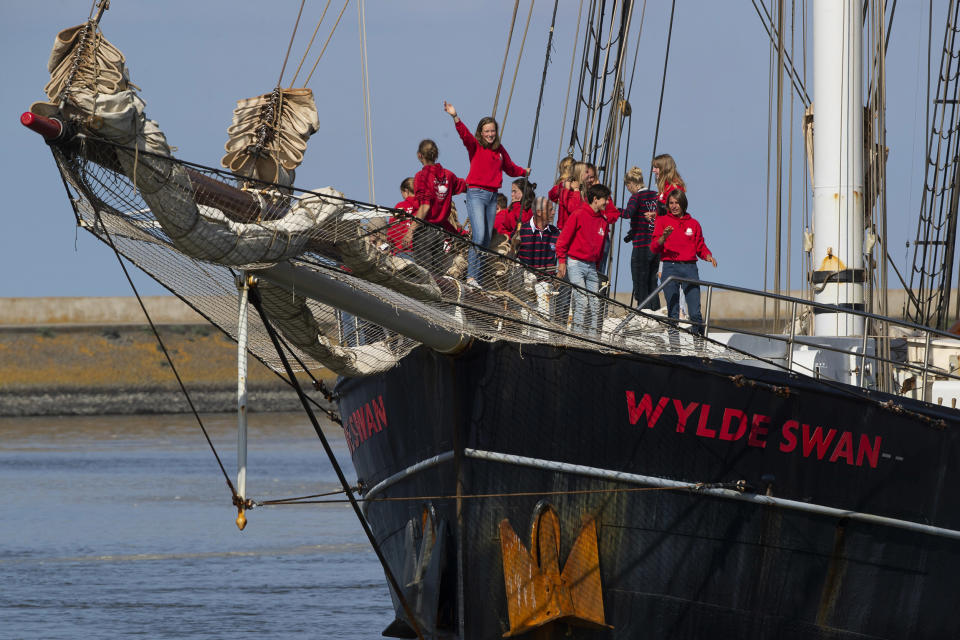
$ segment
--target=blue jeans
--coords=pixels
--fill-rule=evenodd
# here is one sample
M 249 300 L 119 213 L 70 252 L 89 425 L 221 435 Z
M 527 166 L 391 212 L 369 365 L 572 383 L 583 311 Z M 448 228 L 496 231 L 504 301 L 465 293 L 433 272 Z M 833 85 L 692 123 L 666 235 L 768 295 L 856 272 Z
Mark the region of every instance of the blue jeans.
M 694 334 L 703 335 L 703 326 L 700 308 L 700 290 L 698 284 L 670 282 L 663 289 L 667 304 L 669 317 L 678 320 L 680 307 L 680 291 L 682 286 L 692 326 L 691 330 Z M 664 261 L 662 265 L 662 281 L 666 281 L 670 276 L 675 276 L 698 280 L 699 276 L 697 264 L 695 262 L 691 263 Z M 675 334 L 671 333 L 672 342 Z
M 487 249 L 490 242 L 496 213 L 496 202 L 497 192 L 476 188 L 468 188 L 466 192 L 466 203 L 468 218 L 470 222 L 473 243 Z M 470 247 L 468 257 L 468 264 L 467 277 L 479 280 L 483 257 L 474 247 Z
M 579 330 L 595 334 L 597 330 L 598 319 L 597 315 L 599 302 L 596 296 L 590 296 L 582 291 L 574 289 L 572 294 L 573 316 L 573 331 Z M 570 283 L 594 292 L 599 291 L 599 276 L 595 264 L 568 258 L 567 263 L 567 279 Z

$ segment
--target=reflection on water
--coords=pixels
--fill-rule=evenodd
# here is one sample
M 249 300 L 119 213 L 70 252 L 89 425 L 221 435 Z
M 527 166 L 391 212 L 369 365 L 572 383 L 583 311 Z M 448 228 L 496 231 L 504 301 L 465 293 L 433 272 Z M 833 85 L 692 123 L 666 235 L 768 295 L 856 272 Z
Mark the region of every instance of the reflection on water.
M 0 637 L 49 639 L 86 637 L 225 638 L 254 632 L 258 638 L 298 638 L 302 637 L 375 638 L 392 618 L 382 572 L 348 504 L 265 507 L 249 511 L 246 531 L 237 531 L 230 492 L 194 417 L 189 415 L 0 419 L 0 479 L 5 507 L 0 528 Z M 247 494 L 257 501 L 326 492 L 340 487 L 309 421 L 301 414 L 250 414 Z M 204 416 L 204 423 L 232 480 L 236 469 L 235 416 Z M 340 428 L 330 423 L 323 426 L 349 479 L 354 476 Z

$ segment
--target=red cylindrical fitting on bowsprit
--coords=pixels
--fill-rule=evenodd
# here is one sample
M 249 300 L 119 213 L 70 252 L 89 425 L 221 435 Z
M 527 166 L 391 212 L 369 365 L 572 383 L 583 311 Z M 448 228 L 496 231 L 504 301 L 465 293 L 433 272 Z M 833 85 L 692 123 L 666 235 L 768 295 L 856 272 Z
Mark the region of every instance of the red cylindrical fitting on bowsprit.
M 52 141 L 57 139 L 63 132 L 63 125 L 59 120 L 38 115 L 31 112 L 24 112 L 20 118 L 21 124 L 38 133 L 47 141 Z

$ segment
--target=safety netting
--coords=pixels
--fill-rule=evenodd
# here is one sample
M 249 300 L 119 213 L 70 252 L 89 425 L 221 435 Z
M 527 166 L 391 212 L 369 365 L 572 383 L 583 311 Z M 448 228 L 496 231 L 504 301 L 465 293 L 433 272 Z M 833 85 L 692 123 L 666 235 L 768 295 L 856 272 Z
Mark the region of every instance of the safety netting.
M 727 358 L 743 357 L 717 344 L 698 340 L 682 331 L 671 337 L 671 326 L 656 314 L 636 310 L 473 244 L 465 234 L 422 222 L 399 211 L 346 198 L 331 188 L 308 191 L 261 182 L 87 136 L 65 146 L 52 148 L 74 204 L 79 224 L 122 254 L 230 336 L 238 336 L 238 275 L 264 273 L 282 261 L 299 271 L 322 274 L 365 297 L 420 318 L 425 325 L 482 340 L 505 340 L 631 353 L 678 353 Z M 419 342 L 308 296 L 294 286 L 281 286 L 264 277 L 257 284 L 265 309 L 305 367 L 324 366 L 344 375 L 360 375 L 390 368 Z M 267 333 L 258 319 L 250 318 L 249 349 L 277 371 L 281 368 Z M 412 226 L 414 242 L 429 242 L 430 251 L 398 251 L 396 238 Z M 465 284 L 466 264 L 470 250 L 480 255 L 479 287 Z

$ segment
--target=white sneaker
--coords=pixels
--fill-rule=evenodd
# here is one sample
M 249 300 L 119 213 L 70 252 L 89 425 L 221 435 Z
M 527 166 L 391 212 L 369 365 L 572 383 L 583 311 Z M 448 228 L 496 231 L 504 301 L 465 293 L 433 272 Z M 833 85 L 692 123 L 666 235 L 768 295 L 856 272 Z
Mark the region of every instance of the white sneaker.
M 466 281 L 466 285 L 472 288 L 478 289 L 482 289 L 481 288 L 478 282 L 475 278 L 469 277 Z

